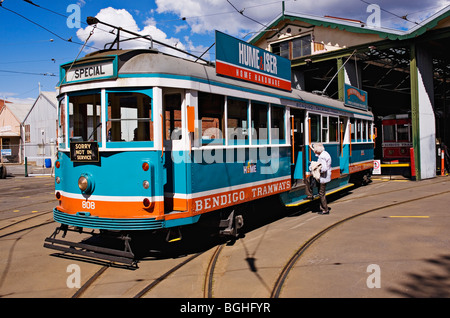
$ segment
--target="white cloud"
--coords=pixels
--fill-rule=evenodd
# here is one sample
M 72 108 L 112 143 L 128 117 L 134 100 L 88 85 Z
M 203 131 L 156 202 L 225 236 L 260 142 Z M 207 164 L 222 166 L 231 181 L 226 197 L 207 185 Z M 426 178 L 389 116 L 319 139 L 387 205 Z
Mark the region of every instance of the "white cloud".
M 157 27 L 157 21 L 153 18 L 148 18 L 144 23 L 144 27 L 140 29 L 132 15 L 126 9 L 116 9 L 109 7 L 101 10 L 95 17 L 100 21 L 143 35 L 150 35 L 152 39 L 178 48 L 182 50 L 196 51 L 201 51 L 205 49 L 203 46 L 196 47 L 187 37 L 184 44 L 180 39 L 174 37 L 170 37 L 163 31 Z M 93 47 L 101 49 L 107 44 L 114 42 L 118 30 L 114 30 L 114 34 L 110 33 L 114 29 L 103 24 L 99 23 L 89 39 L 88 44 Z M 121 49 L 127 49 L 150 48 L 151 42 L 143 39 L 137 39 L 119 43 Z M 84 42 L 89 36 L 93 28 L 92 26 L 87 26 L 86 28 L 82 28 L 77 31 L 77 35 L 80 40 Z M 177 51 L 172 50 L 158 44 L 154 43 L 154 47 L 164 52 L 183 57 L 187 57 L 187 55 Z M 121 31 L 121 40 L 135 37 L 134 35 Z M 95 50 L 91 48 L 86 51 L 92 51 Z
M 177 34 L 183 30 L 187 30 L 188 28 L 188 26 L 186 25 L 181 25 L 179 26 L 175 26 L 175 33 Z
M 172 13 L 177 15 L 181 18 L 186 17 L 186 22 L 191 28 L 192 32 L 200 34 L 211 33 L 217 30 L 236 36 L 240 37 L 250 31 L 256 31 L 264 27 L 258 23 L 266 24 L 276 17 L 281 11 L 281 2 L 276 3 L 272 0 L 259 1 L 253 0 L 229 0 L 236 8 L 235 10 L 231 4 L 224 0 L 186 0 L 182 1 L 172 0 L 156 0 L 157 8 L 157 13 Z M 242 10 L 244 9 L 243 14 L 251 18 L 250 19 L 240 14 L 236 9 Z M 258 21 L 259 23 L 252 21 L 251 19 Z
M 18 93 L 4 92 L 0 92 L 0 99 L 3 99 L 9 102 L 19 104 L 32 104 L 35 102 L 35 98 L 22 98 L 14 97 L 19 95 Z
M 282 1 L 266 0 L 229 0 L 233 6 L 226 0 L 155 0 L 158 13 L 171 13 L 186 18 L 186 22 L 191 28 L 191 32 L 200 34 L 211 33 L 216 29 L 234 36 L 242 38 L 245 34 L 258 31 L 264 28 L 262 24 L 267 25 L 282 14 Z M 424 14 L 428 16 L 434 13 L 444 6 L 449 4 L 449 0 L 423 0 L 419 1 L 403 0 L 379 0 L 375 1 L 369 0 L 352 0 L 348 1 L 336 0 L 323 0 L 305 1 L 285 0 L 285 13 L 308 14 L 322 17 L 326 15 L 366 21 L 369 15 L 366 10 L 370 3 L 377 3 L 382 8 L 382 27 L 396 27 L 406 21 L 394 15 L 416 14 L 421 12 L 420 21 Z M 235 9 L 239 11 L 243 10 L 243 15 L 238 13 Z M 407 27 L 413 27 L 410 22 Z

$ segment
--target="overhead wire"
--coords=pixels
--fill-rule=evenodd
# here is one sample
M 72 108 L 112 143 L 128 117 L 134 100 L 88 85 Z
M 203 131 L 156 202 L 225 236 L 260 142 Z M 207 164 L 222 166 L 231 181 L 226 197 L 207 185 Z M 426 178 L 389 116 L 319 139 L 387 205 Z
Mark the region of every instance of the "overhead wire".
M 268 28 L 268 26 L 248 16 L 243 13 L 245 9 L 245 8 L 241 10 L 239 10 L 228 0 L 226 1 L 239 13 L 243 16 L 250 20 L 263 26 L 266 28 Z
M 4 70 L 0 70 L 0 72 L 15 73 L 20 74 L 35 75 L 52 76 L 56 76 L 55 74 L 51 73 L 38 73 L 28 72 L 18 71 Z
M 7 8 L 1 3 L 0 4 L 0 8 L 2 8 L 24 19 L 37 26 L 54 35 L 60 39 L 66 42 L 73 43 L 79 45 L 84 45 L 84 43 L 79 42 L 71 40 L 71 38 L 67 39 L 66 39 L 58 34 L 40 24 L 30 19 L 19 13 Z M 91 47 L 98 50 L 98 48 L 91 46 L 87 45 L 85 46 Z
M 69 16 L 60 13 L 42 6 L 35 3 L 29 0 L 22 0 L 30 4 L 39 8 L 47 11 L 65 18 L 69 18 Z M 97 29 L 102 31 L 106 33 L 110 33 L 114 34 L 114 32 L 107 30 L 101 28 L 97 26 Z M 101 49 L 85 44 L 88 42 L 84 41 L 86 42 L 83 44 L 83 48 L 85 46 L 93 48 L 99 50 Z M 146 41 L 138 39 L 134 39 L 134 41 L 142 43 L 149 43 Z M 88 23 L 75 19 L 75 21 L 79 22 L 84 25 L 88 25 Z M 121 34 L 121 38 L 128 39 L 133 39 L 132 37 L 128 37 Z M 89 39 L 92 34 L 90 34 L 88 38 Z M 81 50 L 78 54 L 78 56 L 81 52 Z
M 407 14 L 403 16 L 398 15 L 385 9 L 380 6 L 380 10 L 392 15 L 396 17 L 411 23 L 413 23 L 417 25 L 419 25 L 421 24 L 415 21 L 409 20 L 407 17 L 408 14 Z M 373 3 L 370 3 L 364 0 L 359 0 L 362 2 L 366 4 L 370 5 Z

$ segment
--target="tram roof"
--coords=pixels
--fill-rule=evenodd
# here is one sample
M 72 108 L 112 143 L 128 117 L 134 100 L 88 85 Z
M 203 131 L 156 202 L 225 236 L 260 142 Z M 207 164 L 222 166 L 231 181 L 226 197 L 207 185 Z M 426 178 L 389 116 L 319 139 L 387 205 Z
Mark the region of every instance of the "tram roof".
M 370 112 L 346 106 L 343 102 L 329 97 L 295 89 L 288 91 L 272 88 L 261 85 L 217 75 L 215 67 L 204 63 L 198 62 L 159 52 L 152 49 L 136 49 L 134 50 L 104 50 L 91 53 L 76 61 L 74 65 L 97 61 L 114 56 L 118 56 L 118 77 L 142 77 L 153 76 L 150 74 L 159 74 L 171 77 L 175 79 L 186 79 L 224 87 L 232 89 L 238 89 L 258 94 L 281 98 L 287 101 L 291 101 L 290 106 L 293 101 L 303 102 L 314 105 L 332 107 L 347 112 L 369 115 L 374 115 Z M 61 67 L 72 64 L 68 63 Z

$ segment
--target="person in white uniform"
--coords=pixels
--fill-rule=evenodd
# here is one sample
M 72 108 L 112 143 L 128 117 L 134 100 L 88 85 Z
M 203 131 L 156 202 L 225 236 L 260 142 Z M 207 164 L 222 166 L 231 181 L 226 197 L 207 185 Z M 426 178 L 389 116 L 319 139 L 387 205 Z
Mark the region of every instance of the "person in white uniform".
M 325 150 L 323 144 L 319 143 L 315 143 L 311 147 L 318 158 L 316 162 L 312 161 L 309 168 L 312 173 L 311 178 L 315 178 L 315 180 L 319 190 L 320 204 L 321 213 L 320 211 L 319 214 L 329 214 L 329 208 L 327 204 L 326 195 L 326 184 L 331 181 L 331 162 L 332 162 L 330 154 Z M 312 193 L 311 180 L 306 182 L 306 191 L 307 199 L 313 199 Z

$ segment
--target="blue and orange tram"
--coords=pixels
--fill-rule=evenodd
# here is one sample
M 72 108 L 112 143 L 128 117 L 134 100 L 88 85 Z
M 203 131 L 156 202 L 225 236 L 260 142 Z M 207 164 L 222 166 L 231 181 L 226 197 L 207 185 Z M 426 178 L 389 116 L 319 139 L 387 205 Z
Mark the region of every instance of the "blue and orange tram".
M 117 233 L 126 238 L 128 232 L 143 231 L 167 231 L 171 236 L 184 226 L 196 223 L 204 214 L 228 211 L 218 226 L 223 234 L 234 235 L 243 223 L 242 216 L 235 213 L 237 209 L 254 200 L 277 195 L 285 206 L 296 206 L 305 202 L 304 179 L 309 176 L 308 165 L 316 158 L 309 145 L 321 141 L 332 158 L 332 180 L 327 187 L 327 191 L 348 187 L 352 182 L 369 178 L 373 165 L 373 114 L 367 110 L 348 107 L 340 101 L 295 89 L 285 90 L 219 75 L 214 66 L 159 52 L 153 49 L 125 50 L 109 49 L 91 53 L 80 59 L 61 66 L 61 81 L 59 89 L 59 147 L 55 169 L 55 193 L 58 203 L 53 212 L 55 221 L 62 225 L 46 240 L 45 246 L 63 251 L 84 253 L 88 248 L 85 244 L 68 242 L 56 238 L 57 233 L 73 229 L 99 230 L 103 233 Z M 126 240 L 126 250 L 113 253 L 113 257 L 133 257 Z

